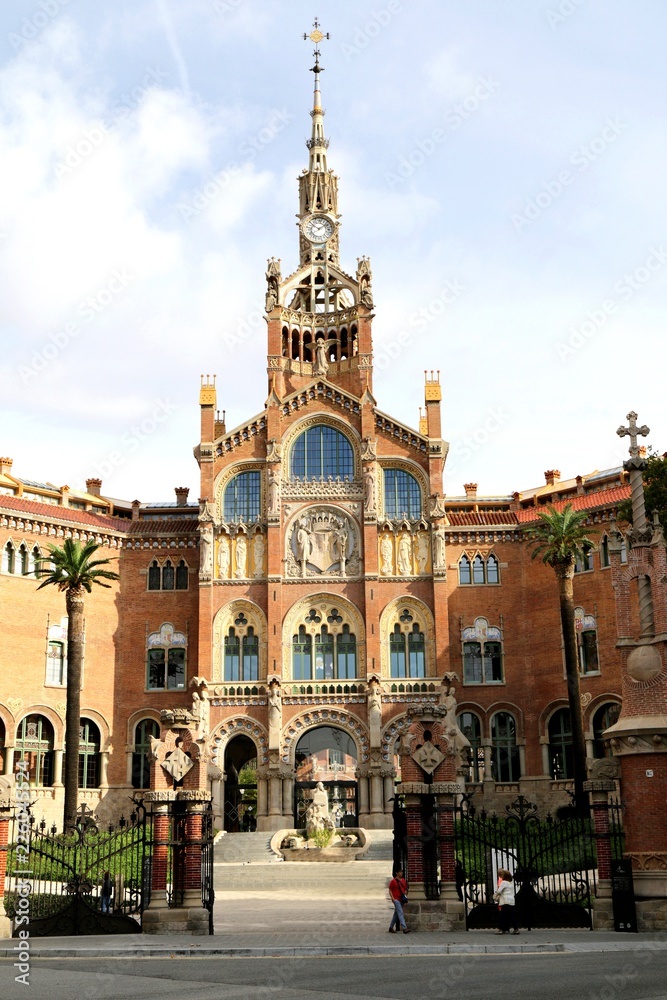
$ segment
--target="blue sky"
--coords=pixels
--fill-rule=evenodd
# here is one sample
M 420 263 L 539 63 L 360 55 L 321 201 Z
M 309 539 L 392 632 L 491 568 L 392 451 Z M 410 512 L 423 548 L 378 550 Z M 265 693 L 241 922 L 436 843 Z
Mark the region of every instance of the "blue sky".
M 146 501 L 173 498 L 173 486 L 199 487 L 192 448 L 197 442 L 199 373 L 217 373 L 219 404 L 230 428 L 261 410 L 267 393 L 263 307 L 265 259 L 275 254 L 288 274 L 297 263 L 297 176 L 307 162 L 312 46 L 301 39 L 317 13 L 333 38 L 321 45 L 329 161 L 340 177 L 342 265 L 351 272 L 362 253 L 371 256 L 374 275 L 375 394 L 380 409 L 416 427 L 425 369 L 441 370 L 444 436 L 451 444 L 444 489 L 455 496 L 469 480 L 490 496 L 540 484 L 545 468 L 573 476 L 619 464 L 627 447 L 614 433 L 631 408 L 651 427 L 651 443 L 667 449 L 667 419 L 663 389 L 667 235 L 664 39 L 667 35 L 667 8 L 657 0 L 382 0 L 320 4 L 296 0 L 4 0 L 0 17 L 0 452 L 13 458 L 15 474 L 79 488 L 87 476 L 101 475 L 107 494 Z

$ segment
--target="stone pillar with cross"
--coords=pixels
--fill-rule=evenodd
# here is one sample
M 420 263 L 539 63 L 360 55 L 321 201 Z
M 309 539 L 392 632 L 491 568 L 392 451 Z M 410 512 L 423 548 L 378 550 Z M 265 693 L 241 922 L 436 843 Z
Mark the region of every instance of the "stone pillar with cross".
M 617 644 L 622 664 L 622 710 L 617 722 L 603 734 L 620 766 L 626 855 L 632 862 L 639 930 L 667 930 L 667 816 L 664 805 L 667 798 L 667 556 L 663 531 L 656 516 L 650 522 L 646 514 L 642 475 L 645 464 L 637 438 L 649 434 L 649 427 L 637 425 L 637 414 L 631 411 L 628 415 L 629 426 L 619 427 L 617 434 L 630 437 L 630 457 L 623 467 L 629 472 L 632 492 L 633 525 L 625 563 L 621 563 L 620 537 L 612 538 L 610 553 L 616 613 Z
M 158 934 L 179 932 L 199 935 L 209 933 L 209 915 L 202 903 L 201 869 L 203 813 L 211 799 L 207 784 L 208 757 L 204 739 L 199 732 L 200 720 L 184 707 L 161 711 L 161 738 L 151 738 L 149 757 L 151 764 L 151 790 L 145 794 L 146 804 L 152 804 L 153 820 L 153 845 L 151 901 L 143 916 L 144 933 Z
M 464 906 L 458 897 L 455 876 L 456 863 L 454 837 L 454 821 L 456 798 L 465 788 L 457 779 L 461 757 L 456 728 L 449 727 L 447 706 L 424 706 L 412 710 L 413 722 L 400 742 L 401 778 L 397 791 L 404 796 L 407 832 L 407 873 L 409 902 L 406 908 L 406 919 L 412 930 L 452 931 L 465 929 Z M 438 896 L 438 865 L 440 869 L 440 892 Z

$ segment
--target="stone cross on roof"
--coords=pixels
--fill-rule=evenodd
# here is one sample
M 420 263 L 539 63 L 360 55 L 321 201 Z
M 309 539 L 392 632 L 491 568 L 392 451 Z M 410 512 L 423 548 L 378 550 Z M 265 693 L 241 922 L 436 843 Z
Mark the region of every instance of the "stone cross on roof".
M 630 448 L 629 450 L 631 457 L 635 458 L 639 457 L 639 447 L 637 441 L 638 435 L 647 436 L 650 430 L 647 425 L 637 426 L 637 412 L 631 411 L 626 418 L 629 422 L 629 427 L 620 426 L 617 431 L 617 435 L 621 437 L 630 436 Z

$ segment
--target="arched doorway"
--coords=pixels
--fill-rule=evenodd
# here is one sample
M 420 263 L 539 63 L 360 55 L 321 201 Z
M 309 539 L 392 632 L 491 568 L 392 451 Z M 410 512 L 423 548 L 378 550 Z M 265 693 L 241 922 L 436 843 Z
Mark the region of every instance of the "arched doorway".
M 294 821 L 296 830 L 305 827 L 305 813 L 312 796 L 312 791 L 319 782 L 323 784 L 328 796 L 330 812 L 334 818 L 336 827 L 358 827 L 358 801 L 356 771 L 358 754 L 354 738 L 342 729 L 331 726 L 320 726 L 306 732 L 298 741 L 295 752 L 295 776 Z
M 224 770 L 225 774 L 223 820 L 224 830 L 228 832 L 253 832 L 257 827 L 257 749 L 253 741 L 245 735 L 236 735 L 228 742 L 224 754 Z

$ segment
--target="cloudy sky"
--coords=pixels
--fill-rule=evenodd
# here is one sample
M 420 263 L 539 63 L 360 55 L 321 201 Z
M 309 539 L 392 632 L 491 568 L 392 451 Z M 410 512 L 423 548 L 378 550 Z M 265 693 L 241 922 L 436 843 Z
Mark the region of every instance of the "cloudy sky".
M 472 480 L 488 495 L 539 485 L 547 468 L 572 476 L 619 464 L 626 446 L 614 432 L 631 408 L 652 428 L 651 443 L 667 449 L 664 382 L 667 263 L 666 137 L 664 116 L 666 11 L 664 0 L 332 0 L 86 0 L 2 0 L 0 21 L 0 453 L 12 457 L 17 475 L 79 488 L 88 475 L 102 476 L 104 493 L 129 499 L 173 499 L 173 486 L 188 485 L 196 498 L 199 373 L 218 373 L 218 402 L 231 428 L 262 409 L 267 392 L 263 306 L 265 259 L 275 254 L 288 274 L 297 262 L 297 175 L 307 163 L 312 47 L 301 38 L 318 13 L 332 38 L 322 46 L 329 162 L 340 176 L 343 265 L 353 272 L 359 255 L 372 257 L 375 296 L 375 393 L 380 409 L 416 427 L 425 369 L 440 369 L 443 388 L 443 435 L 452 443 L 444 487 L 451 496 Z

